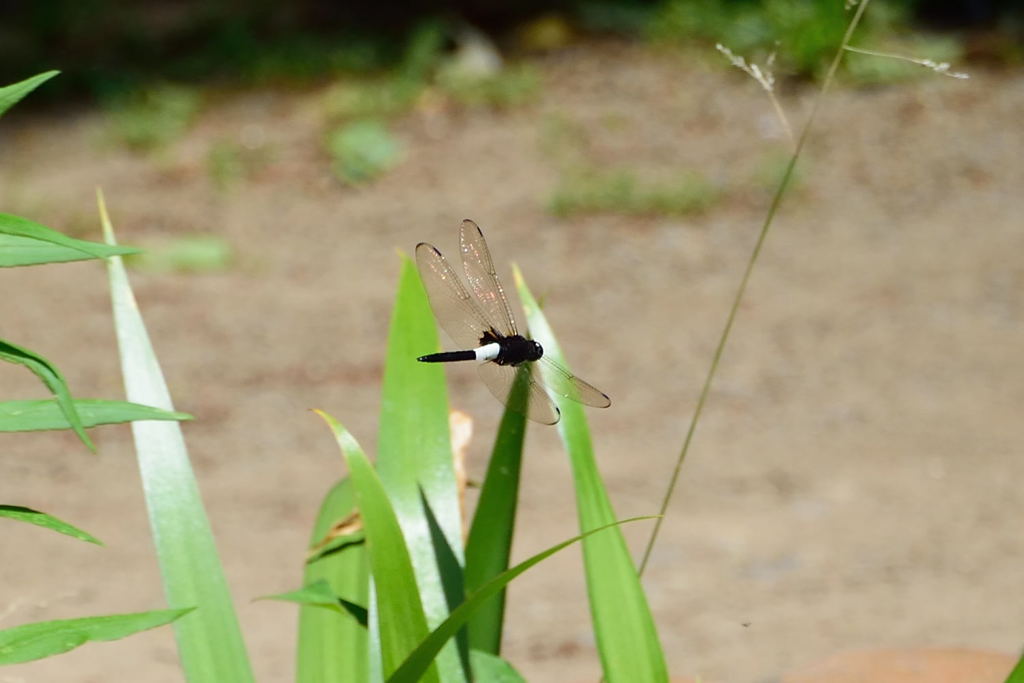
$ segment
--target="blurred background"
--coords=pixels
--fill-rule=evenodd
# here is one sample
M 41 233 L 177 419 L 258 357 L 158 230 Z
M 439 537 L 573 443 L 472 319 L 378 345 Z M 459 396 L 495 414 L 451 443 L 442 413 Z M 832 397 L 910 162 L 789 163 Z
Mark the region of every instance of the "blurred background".
M 373 453 L 385 338 L 401 252 L 425 240 L 453 254 L 461 218 L 481 224 L 505 281 L 515 260 L 544 305 L 575 370 L 613 397 L 610 410 L 590 412 L 599 458 L 620 517 L 656 513 L 726 313 L 792 143 L 764 89 L 714 48 L 717 43 L 772 72 L 780 107 L 798 131 L 851 14 L 841 0 L 524 2 L 384 3 L 29 1 L 0 2 L 0 84 L 50 69 L 63 71 L 0 120 L 0 208 L 84 239 L 100 239 L 94 188 L 102 186 L 121 242 L 148 249 L 131 263 L 133 284 L 178 407 L 198 417 L 184 429 L 260 680 L 291 681 L 296 617 L 291 605 L 250 601 L 296 587 L 314 515 L 329 484 L 343 473 L 334 442 L 307 409 L 320 407 L 339 417 Z M 847 54 L 756 270 L 645 582 L 673 672 L 712 681 L 768 682 L 836 651 L 868 647 L 963 646 L 1015 653 L 1024 634 L 1018 583 L 1024 555 L 1019 523 L 1023 403 L 1024 181 L 1024 12 L 1012 0 L 872 1 L 854 46 L 951 64 L 965 81 L 900 60 Z M 47 510 L 106 541 L 100 549 L 7 524 L 0 566 L 0 624 L 156 608 L 164 603 L 127 427 L 93 430 L 102 455 L 91 458 L 69 434 L 6 435 L 0 458 L 0 500 Z M 0 272 L 3 336 L 50 357 L 82 397 L 122 395 L 103 266 L 83 263 Z M 596 680 L 599 674 L 577 552 L 558 555 L 512 585 L 506 654 L 530 681 Z M 171 631 L 166 629 L 5 670 L 4 681 L 102 681 L 180 681 Z M 534 425 L 529 436 L 515 555 L 518 560 L 576 533 L 569 469 L 554 430 Z M 449 369 L 451 402 L 477 421 L 469 473 L 480 478 L 501 410 L 470 368 Z M 4 398 L 43 397 L 46 392 L 22 368 L 0 367 Z M 638 553 L 647 533 L 636 524 L 626 533 Z

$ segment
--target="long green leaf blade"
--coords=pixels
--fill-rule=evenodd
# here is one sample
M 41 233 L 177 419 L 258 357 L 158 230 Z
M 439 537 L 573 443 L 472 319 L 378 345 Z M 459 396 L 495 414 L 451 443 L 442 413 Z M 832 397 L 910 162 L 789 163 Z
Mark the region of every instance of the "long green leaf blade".
M 252 671 L 209 524 L 203 506 L 180 427 L 176 422 L 146 420 L 132 423 L 137 456 L 165 591 L 170 606 L 197 606 L 196 612 L 174 624 L 180 659 L 189 683 L 228 681 L 242 683 L 252 680 Z M 130 401 L 173 411 L 171 398 L 120 258 L 115 256 L 107 261 L 115 323 L 127 396 Z M 114 243 L 113 231 L 102 198 L 99 194 L 100 211 L 107 243 Z
M 67 421 L 83 443 L 92 451 L 96 451 L 95 446 L 84 430 L 84 426 L 77 412 L 65 379 L 57 367 L 44 357 L 26 348 L 5 341 L 0 339 L 0 360 L 23 365 L 40 378 L 53 394 Z
M 537 564 L 570 545 L 621 524 L 647 519 L 654 517 L 636 517 L 607 524 L 557 544 L 533 556 L 500 574 L 471 595 L 451 613 L 449 617 L 429 634 L 409 656 L 387 681 L 387 683 L 415 683 L 442 647 L 471 617 L 484 604 L 503 589 L 511 581 Z M 631 680 L 638 681 L 650 680 L 639 676 Z
M 51 621 L 23 625 L 0 631 L 0 665 L 16 664 L 40 659 L 72 650 L 87 642 L 111 641 L 173 622 L 189 612 L 192 608 L 176 609 Z
M 355 489 L 357 503 L 364 525 L 372 574 L 374 578 L 383 670 L 385 676 L 389 676 L 428 633 L 427 621 L 423 609 L 410 555 L 395 511 L 381 481 L 353 436 L 333 418 L 325 413 L 317 411 L 332 429 L 348 466 Z M 424 681 L 440 681 L 436 667 L 424 668 L 421 672 Z
M 605 677 L 611 683 L 634 681 L 667 681 L 667 668 L 656 628 L 634 564 L 620 529 L 585 540 L 582 546 L 592 620 Z M 562 414 L 558 430 L 570 458 L 576 493 L 580 529 L 584 531 L 605 525 L 616 518 L 597 466 L 583 406 L 571 400 L 559 400 Z M 517 289 L 524 306 L 531 333 L 543 346 L 545 353 L 564 366 L 568 367 L 553 332 L 517 268 L 514 272 Z
M 138 420 L 191 420 L 192 416 L 186 413 L 165 411 L 160 409 L 124 401 L 97 399 L 73 399 L 74 406 L 83 426 L 87 428 L 101 425 L 123 423 Z M 68 429 L 70 425 L 59 403 L 53 399 L 41 399 L 0 402 L 0 432 L 36 431 Z
M 61 533 L 80 540 L 98 545 L 103 545 L 101 541 L 90 534 L 70 524 L 50 515 L 27 507 L 7 505 L 0 505 L 0 517 L 6 518 L 29 523 Z
M 481 489 L 466 545 L 466 563 L 465 580 L 467 592 L 474 592 L 508 568 L 516 514 L 523 444 L 526 431 L 526 408 L 529 366 L 525 364 L 521 368 L 528 369 L 517 373 L 517 383 L 513 386 L 498 432 Z M 496 655 L 500 653 L 506 592 L 501 591 L 494 599 L 480 608 L 468 624 L 469 642 L 472 650 Z
M 368 637 L 366 629 L 351 620 L 321 609 L 304 605 L 300 611 L 297 656 L 297 683 L 333 683 L 343 681 L 368 681 Z M 369 600 L 369 566 L 366 545 L 362 543 L 320 558 L 306 565 L 303 585 L 310 588 L 324 581 L 334 596 L 365 606 Z M 356 509 L 356 498 L 351 479 L 346 478 L 337 483 L 328 493 L 323 502 L 312 532 L 311 547 L 321 542 L 336 522 L 348 518 Z
M 60 72 L 55 70 L 51 70 L 36 75 L 17 83 L 0 88 L 0 117 L 15 104 L 40 85 L 56 75 Z
M 85 241 L 69 237 L 55 230 L 18 216 L 0 213 L 0 267 L 22 266 L 83 260 L 138 253 L 140 249 Z
M 428 622 L 432 626 L 439 624 L 463 597 L 462 575 L 463 555 L 460 511 L 448 422 L 448 406 L 443 369 L 437 365 L 418 363 L 416 357 L 438 349 L 438 339 L 432 312 L 414 265 L 403 255 L 399 286 L 390 326 L 383 388 L 377 466 L 380 478 L 392 501 L 408 545 Z M 453 646 L 446 649 L 437 660 L 442 679 L 449 683 L 464 679 L 464 666 Z

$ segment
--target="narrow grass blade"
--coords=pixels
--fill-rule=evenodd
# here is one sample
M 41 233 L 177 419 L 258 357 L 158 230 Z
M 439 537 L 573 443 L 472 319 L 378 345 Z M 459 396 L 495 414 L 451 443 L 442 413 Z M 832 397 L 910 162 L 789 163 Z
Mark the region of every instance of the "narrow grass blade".
M 437 331 L 425 292 L 412 262 L 403 255 L 399 286 L 391 321 L 383 387 L 377 465 L 380 478 L 392 501 L 408 545 L 428 622 L 432 626 L 439 624 L 463 597 L 462 574 L 463 555 L 460 510 L 449 431 L 448 406 L 443 370 L 438 364 L 418 363 L 417 357 L 438 349 Z M 443 681 L 452 682 L 463 679 L 464 664 L 452 646 L 437 659 Z M 378 595 L 384 588 L 378 583 Z
M 428 628 L 410 555 L 395 511 L 381 481 L 353 436 L 332 417 L 320 411 L 316 411 L 332 429 L 348 466 L 366 535 L 371 571 L 374 578 L 383 670 L 385 676 L 390 675 L 413 649 L 427 636 Z M 440 681 L 436 667 L 421 670 L 424 681 Z
M 300 611 L 297 653 L 297 667 L 296 682 L 301 683 L 330 683 L 368 680 L 368 635 L 366 629 L 352 620 L 318 608 L 304 605 Z M 334 599 L 344 599 L 363 606 L 369 605 L 369 562 L 365 543 L 350 546 L 307 563 L 302 584 L 308 589 L 323 585 Z M 351 479 L 345 478 L 333 486 L 324 499 L 312 532 L 311 547 L 317 547 L 339 521 L 350 517 L 356 510 L 356 495 Z
M 637 517 L 607 524 L 555 545 L 535 555 L 500 574 L 471 595 L 451 613 L 449 617 L 423 640 L 395 672 L 387 679 L 387 683 L 413 683 L 418 680 L 445 643 L 465 624 L 480 607 L 504 589 L 507 584 L 526 571 L 561 550 L 581 540 L 622 524 L 647 519 L 654 519 L 650 517 Z M 644 681 L 655 680 L 638 676 L 632 681 Z
M 172 412 L 128 402 L 99 399 L 73 399 L 73 403 L 82 425 L 87 428 L 101 425 L 123 423 L 138 420 L 192 420 L 192 415 L 180 412 Z M 0 432 L 36 431 L 68 429 L 70 424 L 59 403 L 54 399 L 42 399 L 0 402 Z
M 667 681 L 667 668 L 656 628 L 634 564 L 620 529 L 585 540 L 582 546 L 592 619 L 605 677 L 609 683 L 632 681 Z M 559 400 L 562 416 L 557 428 L 570 458 L 575 486 L 580 527 L 583 531 L 608 524 L 616 518 L 595 460 L 590 434 L 582 405 L 570 400 Z M 516 285 L 525 310 L 531 332 L 551 357 L 565 367 L 569 367 L 549 325 L 517 267 L 514 271 Z
M 54 395 L 57 402 L 67 421 L 83 443 L 92 451 L 96 451 L 95 446 L 84 430 L 84 426 L 78 414 L 65 380 L 63 376 L 55 365 L 42 356 L 30 350 L 0 339 L 0 360 L 23 365 L 39 377 Z
M 0 88 L 0 117 L 15 104 L 40 85 L 56 75 L 60 72 L 55 70 L 51 70 L 36 75 L 17 83 Z
M 190 612 L 191 608 L 124 614 L 41 622 L 0 630 L 0 666 L 32 661 L 66 652 L 88 642 L 110 641 L 120 639 L 139 632 L 168 624 Z
M 300 605 L 318 608 L 337 614 L 342 614 L 351 617 L 363 629 L 367 629 L 368 619 L 368 610 L 364 605 L 356 603 L 336 595 L 326 580 L 321 580 L 295 591 L 264 597 L 266 599 L 293 602 Z M 331 659 L 340 659 L 344 657 L 345 653 L 331 650 Z M 324 676 L 322 680 L 352 680 L 352 679 Z
M 175 623 L 180 660 L 189 683 L 228 681 L 242 683 L 252 680 L 252 672 L 209 524 L 203 506 L 180 427 L 176 422 L 146 420 L 132 423 L 138 461 L 165 592 L 170 606 L 196 606 L 198 611 Z M 170 395 L 120 258 L 115 257 L 107 261 L 115 323 L 127 396 L 130 401 L 174 411 Z M 115 242 L 101 194 L 99 203 L 106 241 Z
M 525 403 L 528 399 L 528 372 L 519 372 L 500 425 L 483 483 L 467 541 L 465 581 L 467 592 L 474 592 L 508 568 L 516 514 L 523 444 L 526 431 Z M 496 655 L 500 653 L 506 592 L 501 591 L 494 599 L 481 607 L 468 624 L 469 643 L 472 650 Z
M 13 215 L 0 213 L 0 267 L 11 267 L 84 260 L 139 253 L 139 249 L 78 240 L 27 219 Z
M 86 542 L 103 545 L 101 541 L 84 531 L 51 515 L 22 506 L 0 505 L 0 517 L 26 522 L 58 532 Z

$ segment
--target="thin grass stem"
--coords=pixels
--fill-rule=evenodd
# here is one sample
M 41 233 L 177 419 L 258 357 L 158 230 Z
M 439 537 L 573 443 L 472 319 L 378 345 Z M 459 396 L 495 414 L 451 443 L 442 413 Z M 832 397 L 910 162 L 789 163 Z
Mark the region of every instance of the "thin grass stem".
M 862 17 L 870 0 L 863 0 L 857 7 L 828 69 L 820 90 L 813 102 L 811 110 L 773 198 L 742 276 L 706 376 L 679 455 L 677 459 L 653 529 L 640 563 L 638 572 L 641 576 L 645 570 L 658 537 L 669 505 L 674 494 L 682 466 L 689 451 L 696 428 L 708 398 L 713 381 L 751 275 L 780 204 L 791 179 L 795 165 L 801 153 L 826 93 L 833 80 L 839 64 L 855 29 Z

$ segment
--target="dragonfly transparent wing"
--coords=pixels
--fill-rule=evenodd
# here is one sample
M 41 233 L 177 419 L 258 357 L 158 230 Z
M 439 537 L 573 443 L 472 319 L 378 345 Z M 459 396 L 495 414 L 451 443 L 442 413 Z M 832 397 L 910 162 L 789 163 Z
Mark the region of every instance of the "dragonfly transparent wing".
M 537 367 L 500 365 L 493 362 L 484 362 L 477 367 L 479 375 L 493 395 L 505 405 L 518 412 L 523 413 L 530 419 L 537 422 L 550 425 L 557 423 L 560 418 L 560 411 L 552 401 L 534 375 Z M 517 370 L 527 371 L 532 370 L 529 380 L 529 388 L 525 406 L 510 403 L 510 396 L 516 381 Z
M 502 336 L 513 336 L 518 333 L 513 313 L 504 290 L 497 276 L 494 264 L 480 228 L 472 220 L 463 220 L 460 232 L 460 244 L 464 269 L 470 289 L 476 297 L 482 309 Z
M 472 349 L 479 346 L 482 334 L 493 327 L 492 323 L 464 286 L 454 270 L 440 252 L 433 246 L 427 243 L 419 243 L 416 248 L 416 259 L 421 278 L 425 286 L 432 309 L 439 324 L 458 346 L 464 349 Z
M 603 408 L 611 406 L 610 397 L 588 383 L 572 374 L 548 356 L 542 356 L 538 362 L 545 366 L 542 372 L 536 373 L 535 381 L 541 381 L 552 393 L 590 406 Z

